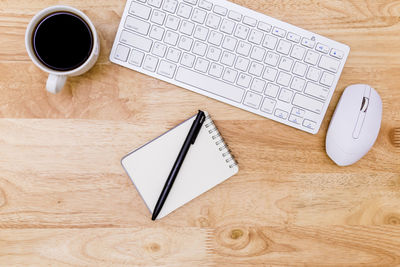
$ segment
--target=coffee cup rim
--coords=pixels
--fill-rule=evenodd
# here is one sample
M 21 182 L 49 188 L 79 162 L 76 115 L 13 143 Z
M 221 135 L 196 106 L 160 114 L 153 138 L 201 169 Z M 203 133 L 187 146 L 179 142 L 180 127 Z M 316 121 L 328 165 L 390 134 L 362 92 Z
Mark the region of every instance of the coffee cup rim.
M 58 75 L 66 75 L 64 76 L 72 75 L 79 72 L 86 67 L 86 64 L 92 60 L 96 55 L 95 49 L 98 42 L 98 38 L 96 30 L 93 24 L 87 15 L 81 11 L 73 7 L 64 5 L 54 5 L 46 8 L 40 11 L 33 17 L 28 25 L 25 35 L 25 45 L 29 56 L 36 66 L 48 73 Z M 92 50 L 89 56 L 85 62 L 78 67 L 74 69 L 67 71 L 58 71 L 50 68 L 40 62 L 35 53 L 32 43 L 32 35 L 34 30 L 36 26 L 43 18 L 52 13 L 62 11 L 66 11 L 77 15 L 80 17 L 88 24 L 93 36 L 93 45 Z

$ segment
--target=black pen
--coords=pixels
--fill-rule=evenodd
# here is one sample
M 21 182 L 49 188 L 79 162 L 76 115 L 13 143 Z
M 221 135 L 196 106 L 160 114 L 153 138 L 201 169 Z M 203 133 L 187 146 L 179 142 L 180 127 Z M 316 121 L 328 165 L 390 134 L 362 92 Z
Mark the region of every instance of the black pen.
M 152 216 L 152 220 L 155 220 L 160 212 L 166 200 L 180 169 L 188 151 L 189 151 L 190 146 L 194 144 L 200 130 L 205 120 L 205 113 L 202 111 L 200 109 L 191 127 L 182 147 L 175 162 L 167 179 L 163 189 L 160 195 L 153 212 Z

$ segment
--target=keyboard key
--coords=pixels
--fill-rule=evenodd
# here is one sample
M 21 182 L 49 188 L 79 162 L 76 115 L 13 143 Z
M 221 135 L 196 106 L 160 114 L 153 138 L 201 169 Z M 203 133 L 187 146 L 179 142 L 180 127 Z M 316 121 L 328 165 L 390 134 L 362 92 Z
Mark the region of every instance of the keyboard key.
M 181 3 L 178 10 L 177 15 L 184 18 L 188 19 L 190 16 L 192 11 L 192 7 L 190 5 L 183 3 Z
M 253 62 L 250 64 L 249 73 L 256 76 L 261 76 L 262 74 L 263 69 L 263 65 L 256 62 Z
M 179 42 L 178 47 L 187 51 L 190 51 L 193 43 L 193 39 L 189 38 L 185 36 L 182 36 Z
M 192 68 L 194 64 L 195 60 L 195 56 L 191 55 L 193 54 L 184 53 L 181 60 L 181 64 L 187 67 Z
M 261 110 L 262 111 L 269 114 L 272 114 L 274 110 L 276 103 L 276 101 L 268 98 L 265 98 L 262 105 Z
M 218 15 L 211 13 L 209 13 L 209 14 L 206 21 L 206 26 L 207 26 L 214 29 L 218 29 L 219 25 L 220 25 L 221 19 Z
M 162 40 L 164 33 L 164 28 L 154 25 L 153 25 L 150 31 L 150 35 L 149 36 L 154 39 L 158 40 Z
M 121 34 L 120 41 L 135 48 L 142 50 L 146 52 L 150 52 L 151 47 L 153 42 L 151 39 L 148 39 L 139 35 L 123 30 Z
M 212 31 L 209 37 L 208 42 L 217 46 L 219 46 L 221 44 L 223 36 L 224 35 L 220 33 L 215 31 Z
M 238 13 L 233 11 L 229 11 L 228 17 L 233 20 L 240 22 L 242 18 L 242 15 Z
M 212 8 L 212 3 L 208 1 L 204 0 L 200 0 L 199 5 L 200 8 L 210 11 Z
M 154 23 L 161 25 L 163 25 L 164 22 L 166 17 L 166 13 L 155 10 L 154 11 L 152 15 L 151 20 Z
M 144 56 L 144 53 L 141 52 L 136 50 L 132 49 L 132 51 L 128 62 L 133 65 L 140 67 L 142 64 Z
M 206 54 L 207 49 L 207 45 L 204 43 L 197 41 L 196 42 L 193 47 L 193 53 L 197 55 L 202 57 L 203 56 Z
M 203 24 L 206 18 L 207 12 L 203 10 L 199 9 L 196 8 L 193 13 L 192 18 L 193 21 L 198 23 Z
M 310 82 L 308 82 L 306 87 L 305 92 L 307 94 L 323 100 L 325 100 L 329 94 L 329 89 L 318 85 Z
M 293 115 L 303 118 L 305 115 L 305 111 L 301 109 L 294 107 L 293 106 L 291 114 L 295 114 Z
M 303 120 L 302 118 L 292 114 L 292 116 L 291 114 L 288 120 L 289 120 L 289 121 L 299 125 L 301 124 Z
M 164 39 L 164 42 L 167 44 L 171 44 L 169 45 L 175 46 L 177 43 L 179 35 L 176 33 L 171 31 L 167 31 L 166 35 Z
M 169 15 L 167 19 L 166 25 L 165 25 L 166 27 L 171 29 L 173 30 L 177 30 L 180 22 L 180 19 L 177 17 L 170 15 Z
M 279 68 L 286 71 L 290 71 L 294 62 L 292 59 L 286 57 L 282 57 L 279 65 Z
M 238 25 L 236 28 L 234 36 L 235 36 L 244 40 L 246 40 L 250 30 L 249 28 L 243 25 Z
M 243 73 L 240 73 L 237 81 L 237 84 L 240 86 L 247 88 L 250 86 L 251 78 L 252 77 Z
M 128 57 L 130 50 L 131 49 L 127 47 L 122 45 L 118 45 L 116 50 L 115 55 L 114 57 L 119 60 L 126 62 Z
M 184 2 L 194 5 L 196 5 L 197 4 L 197 0 L 184 0 Z
M 273 34 L 275 35 L 283 38 L 286 34 L 286 31 L 282 29 L 275 27 L 272 32 L 272 34 Z
M 133 15 L 141 18 L 146 20 L 149 19 L 151 11 L 151 8 L 142 4 L 136 2 L 132 2 L 131 6 L 130 7 L 129 13 Z
M 265 49 L 255 46 L 254 46 L 251 54 L 250 57 L 255 60 L 262 62 L 264 58 L 266 51 Z
M 247 92 L 243 103 L 247 106 L 252 107 L 250 108 L 258 109 L 260 105 L 262 100 L 262 96 L 254 93 L 252 92 Z
M 274 84 L 270 83 L 268 83 L 265 91 L 265 95 L 269 96 L 273 98 L 276 98 L 278 94 L 279 90 L 280 87 Z
M 263 37 L 263 33 L 259 31 L 255 30 L 253 30 L 250 32 L 249 41 L 252 43 L 258 45 L 260 45 L 262 41 Z
M 318 81 L 321 73 L 321 70 L 319 69 L 313 68 L 315 67 L 310 67 L 307 74 L 306 78 L 313 81 Z
M 324 85 L 329 86 L 329 87 L 332 86 L 333 82 L 334 82 L 335 76 L 329 73 L 325 72 L 324 72 L 321 78 L 320 83 Z
M 270 32 L 272 27 L 271 25 L 260 21 L 258 24 L 258 29 L 259 29 L 265 32 Z
M 237 39 L 234 38 L 229 36 L 225 36 L 224 43 L 223 41 L 222 47 L 228 50 L 233 51 L 235 50 L 237 42 Z
M 250 62 L 247 58 L 239 57 L 238 58 L 236 62 L 235 67 L 235 68 L 242 71 L 247 71 L 248 65 L 249 67 Z
M 243 41 L 240 41 L 238 47 L 236 51 L 237 53 L 244 56 L 248 56 L 250 52 L 251 46 L 252 45 Z
M 235 23 L 234 22 L 230 20 L 224 19 L 221 25 L 220 30 L 225 33 L 231 35 L 233 32 L 235 25 Z
M 292 72 L 297 75 L 302 76 L 304 76 L 307 70 L 307 65 L 299 62 L 296 62 L 295 64 Z
M 196 62 L 195 69 L 202 72 L 206 73 L 208 69 L 210 62 L 207 60 L 200 58 L 198 58 Z
M 304 120 L 303 125 L 303 126 L 312 130 L 314 130 L 316 126 L 316 122 L 308 120 Z
M 318 43 L 316 47 L 317 52 L 318 51 L 326 54 L 329 53 L 330 48 L 327 46 L 323 44 L 319 43 Z
M 194 37 L 201 40 L 205 41 L 207 38 L 209 32 L 208 28 L 203 27 L 199 25 L 198 24 L 195 30 Z
M 322 111 L 324 105 L 325 104 L 321 102 L 313 99 L 304 95 L 296 93 L 292 102 L 293 104 L 304 109 L 320 114 Z
M 291 100 L 293 95 L 293 91 L 283 88 L 282 89 L 279 96 L 279 100 L 284 101 L 282 102 L 290 103 Z
M 340 62 L 339 61 L 332 58 L 326 56 L 322 56 L 320 61 L 319 66 L 320 67 L 324 69 L 335 73 L 338 71 L 340 64 Z
M 305 38 L 303 38 L 301 43 L 302 45 L 307 47 L 309 48 L 313 48 L 315 44 L 315 41 Z
M 257 25 L 257 20 L 253 18 L 246 16 L 243 19 L 243 23 L 249 26 L 254 27 Z
M 233 54 L 226 51 L 224 51 L 222 56 L 221 63 L 228 66 L 233 66 L 234 61 L 235 61 L 236 56 Z
M 303 47 L 296 45 L 294 45 L 294 46 L 291 53 L 291 57 L 296 58 L 294 59 L 302 60 L 306 51 L 307 50 Z
M 148 0 L 148 4 L 154 7 L 160 8 L 161 6 L 161 4 L 162 0 Z
M 188 21 L 183 21 L 180 28 L 180 32 L 184 34 L 189 35 L 189 36 L 192 35 L 194 28 L 195 24 Z
M 178 63 L 181 55 L 181 51 L 175 48 L 171 47 L 170 47 L 167 54 L 167 59 L 172 61 Z
M 207 54 L 207 58 L 212 60 L 215 61 L 219 61 L 222 51 L 219 49 L 215 47 L 210 47 Z
M 144 69 L 153 72 L 155 72 L 158 62 L 158 58 L 150 55 L 147 55 L 143 66 Z
M 177 9 L 178 3 L 176 0 L 164 0 L 163 9 L 163 10 L 168 12 L 171 13 L 175 13 L 176 9 Z
M 215 63 L 212 63 L 210 69 L 209 73 L 212 77 L 213 76 L 217 78 L 220 78 L 222 74 L 224 67 L 220 65 Z
M 128 15 L 125 24 L 125 28 L 141 34 L 146 35 L 148 34 L 150 28 L 150 24 L 139 19 L 129 16 Z
M 341 51 L 336 49 L 332 49 L 330 53 L 330 55 L 336 58 L 341 59 L 344 57 L 344 53 Z
M 276 66 L 279 60 L 279 55 L 272 52 L 268 52 L 265 60 L 265 63 L 272 66 Z
M 290 81 L 292 76 L 291 75 L 284 72 L 280 72 L 277 80 L 277 83 L 281 85 L 286 87 L 289 86 Z
M 316 52 L 310 50 L 309 49 L 307 53 L 304 61 L 307 63 L 314 65 L 316 65 L 318 61 L 319 57 L 319 54 Z
M 167 46 L 163 45 L 165 44 L 159 43 L 158 42 L 154 44 L 152 51 L 153 54 L 157 56 L 163 58 L 165 54 L 167 49 Z
M 288 112 L 278 109 L 276 109 L 274 115 L 279 118 L 283 119 L 287 119 L 288 115 Z
M 302 92 L 305 84 L 305 80 L 301 79 L 297 77 L 294 77 L 291 84 L 290 88 L 300 92 Z
M 272 81 L 272 82 L 276 80 L 275 79 L 277 75 L 278 71 L 275 69 L 268 67 L 266 67 L 264 73 L 263 78 L 267 80 Z
M 265 85 L 265 81 L 255 78 L 255 80 L 254 78 L 251 86 L 251 90 L 255 91 L 259 93 L 262 93 L 264 89 Z
M 203 75 L 193 71 L 180 67 L 178 70 L 176 77 L 176 80 L 189 85 L 200 89 L 205 91 L 225 98 L 238 103 L 241 103 L 243 96 L 245 91 L 240 88 L 215 79 L 207 75 Z
M 215 11 L 213 12 L 222 16 L 225 16 L 227 13 L 227 9 L 221 6 L 217 5 L 215 5 L 213 11 Z
M 176 65 L 162 60 L 159 66 L 158 72 L 157 73 L 164 76 L 169 78 L 173 78 L 176 69 Z
M 300 42 L 300 36 L 295 34 L 291 32 L 289 32 L 287 36 L 287 39 L 293 42 L 298 43 Z
M 270 35 L 265 35 L 265 37 L 262 46 L 272 50 L 276 49 L 275 48 L 278 40 L 277 38 Z
M 223 79 L 226 81 L 234 83 L 238 74 L 238 72 L 234 70 L 227 68 L 225 71 L 224 76 L 223 74 Z
M 291 47 L 291 43 L 283 40 L 280 40 L 279 45 L 278 43 L 277 51 L 282 54 L 288 55 Z

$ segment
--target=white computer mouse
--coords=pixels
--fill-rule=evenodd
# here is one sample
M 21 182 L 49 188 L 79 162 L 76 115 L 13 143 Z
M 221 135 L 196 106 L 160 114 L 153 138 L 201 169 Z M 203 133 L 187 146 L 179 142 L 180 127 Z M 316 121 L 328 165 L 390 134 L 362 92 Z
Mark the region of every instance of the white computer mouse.
M 326 139 L 326 150 L 329 157 L 339 166 L 347 166 L 355 163 L 368 153 L 374 144 L 378 136 L 380 130 L 382 117 L 382 101 L 378 93 L 373 88 L 368 85 L 360 84 L 352 85 L 346 88 L 336 108 L 329 127 Z

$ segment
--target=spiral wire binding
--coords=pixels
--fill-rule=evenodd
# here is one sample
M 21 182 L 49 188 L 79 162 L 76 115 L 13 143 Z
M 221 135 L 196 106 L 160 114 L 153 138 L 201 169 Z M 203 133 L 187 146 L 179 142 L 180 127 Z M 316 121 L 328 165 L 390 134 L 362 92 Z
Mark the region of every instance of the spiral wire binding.
M 238 165 L 237 161 L 236 161 L 231 153 L 231 151 L 223 139 L 219 131 L 214 123 L 211 119 L 211 115 L 207 115 L 206 118 L 205 126 L 208 132 L 211 136 L 214 141 L 215 139 L 215 143 L 218 147 L 219 151 L 223 152 L 221 156 L 225 159 L 226 163 L 229 163 L 229 168 L 233 168 L 234 166 Z

